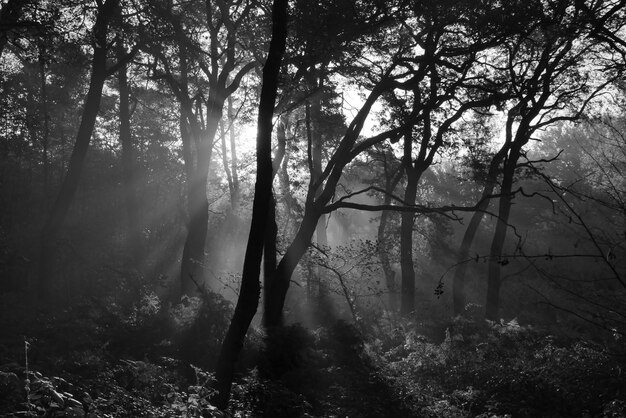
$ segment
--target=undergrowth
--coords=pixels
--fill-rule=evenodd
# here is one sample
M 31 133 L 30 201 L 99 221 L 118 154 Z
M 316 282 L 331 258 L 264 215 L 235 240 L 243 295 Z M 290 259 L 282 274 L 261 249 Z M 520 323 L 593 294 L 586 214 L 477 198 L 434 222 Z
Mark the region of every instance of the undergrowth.
M 626 416 L 626 390 L 620 357 L 612 356 L 600 345 L 587 341 L 573 341 L 556 337 L 529 327 L 520 326 L 516 321 L 496 323 L 458 318 L 447 327 L 445 340 L 437 344 L 421 336 L 418 328 L 409 326 L 388 335 L 379 335 L 366 345 L 367 353 L 376 363 L 380 372 L 390 383 L 416 416 L 485 417 L 501 416 L 524 417 L 565 417 L 584 416 L 617 417 Z
M 623 357 L 609 353 L 606 346 L 584 339 L 568 339 L 513 322 L 491 323 L 483 320 L 458 318 L 446 324 L 425 324 L 407 320 L 381 323 L 367 330 L 342 321 L 312 331 L 296 324 L 266 333 L 257 327 L 250 330 L 240 359 L 227 414 L 219 411 L 209 403 L 213 392 L 213 367 L 231 312 L 230 304 L 216 295 L 185 299 L 175 306 L 166 306 L 149 291 L 135 305 L 121 307 L 113 303 L 83 303 L 53 315 L 21 307 L 4 310 L 0 343 L 0 416 L 160 417 L 322 417 L 331 416 L 364 417 L 621 417 L 626 416 L 626 390 L 623 374 Z

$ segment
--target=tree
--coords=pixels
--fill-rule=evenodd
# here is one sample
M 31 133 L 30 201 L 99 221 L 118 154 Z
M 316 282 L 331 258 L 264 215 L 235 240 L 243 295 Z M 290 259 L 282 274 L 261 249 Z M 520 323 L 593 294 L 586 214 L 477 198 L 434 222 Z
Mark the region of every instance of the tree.
M 192 2 L 175 6 L 171 3 L 155 7 L 155 13 L 170 27 L 173 46 L 178 56 L 178 68 L 173 67 L 171 60 L 160 44 L 153 44 L 150 51 L 158 61 L 153 67 L 154 77 L 165 81 L 178 101 L 180 108 L 180 127 L 186 172 L 188 221 L 186 238 L 182 256 L 180 274 L 180 292 L 174 292 L 175 297 L 184 294 L 194 294 L 204 279 L 204 258 L 208 224 L 209 206 L 206 193 L 208 176 L 215 139 L 226 100 L 238 89 L 242 79 L 256 64 L 250 57 L 250 53 L 242 50 L 244 27 L 253 24 L 255 2 L 247 2 L 240 0 L 218 0 L 215 6 L 210 2 Z M 202 35 L 208 40 L 208 46 L 203 45 Z M 199 20 L 199 16 L 204 16 L 204 21 Z
M 120 0 L 107 0 L 97 4 L 95 20 L 92 30 L 92 45 L 93 51 L 89 89 L 86 96 L 80 124 L 66 174 L 54 204 L 49 213 L 42 231 L 39 258 L 38 285 L 39 297 L 41 301 L 49 300 L 52 283 L 50 279 L 53 272 L 53 253 L 58 235 L 77 189 L 89 144 L 98 113 L 104 84 L 106 79 L 117 71 L 120 66 L 132 56 L 134 52 L 128 54 L 114 66 L 109 66 L 107 62 L 110 46 L 108 38 L 110 34 L 110 28 L 114 20 Z
M 134 265 L 136 266 L 140 258 L 141 244 L 141 229 L 138 196 L 136 151 L 133 142 L 131 127 L 131 113 L 130 102 L 131 88 L 128 79 L 128 67 L 125 62 L 120 68 L 118 72 L 119 106 L 119 141 L 122 147 L 122 154 L 121 158 L 122 162 L 124 196 L 127 218 L 127 227 L 129 252 Z M 117 44 L 116 54 L 119 61 L 123 63 L 127 53 L 121 39 Z
M 488 208 L 490 202 L 490 198 L 497 184 L 497 179 L 501 169 L 501 165 L 507 153 L 510 146 L 510 142 L 506 140 L 498 152 L 492 157 L 485 180 L 485 184 L 482 191 L 477 211 L 473 214 L 467 227 L 464 233 L 457 257 L 458 263 L 453 280 L 453 313 L 455 316 L 464 314 L 466 305 L 465 288 L 465 278 L 468 264 L 467 261 L 472 243 L 475 237 L 481 222 Z
M 234 314 L 223 342 L 216 367 L 217 391 L 215 403 L 220 409 L 225 409 L 230 395 L 235 363 L 243 345 L 245 335 L 257 309 L 260 295 L 260 285 L 259 278 L 265 240 L 264 236 L 272 192 L 273 169 L 271 151 L 272 121 L 279 82 L 278 78 L 285 49 L 287 34 L 288 0 L 274 0 L 272 10 L 272 35 L 267 59 L 263 68 L 263 77 L 258 116 L 256 156 L 257 174 L 254 197 L 252 221 L 246 251 L 239 295 Z
M 392 237 L 390 237 L 387 230 L 389 222 L 394 212 L 390 210 L 382 210 L 377 233 L 378 252 L 383 272 L 385 276 L 386 285 L 387 289 L 390 294 L 390 310 L 394 311 L 397 309 L 396 302 L 397 283 L 396 278 L 396 272 L 392 269 L 390 253 L 394 250 L 392 243 Z M 397 186 L 401 179 L 402 173 L 401 167 L 394 167 L 393 162 L 395 158 L 390 149 L 386 148 L 382 157 L 383 168 L 385 184 L 384 189 L 383 206 L 390 206 L 392 202 L 392 197 Z
M 425 109 L 436 109 L 435 104 L 441 104 L 429 94 L 427 99 L 429 106 L 420 107 L 424 104 L 418 99 L 415 106 L 409 106 L 408 115 L 398 121 L 398 125 L 379 134 L 359 141 L 361 129 L 374 104 L 378 99 L 390 94 L 395 89 L 413 91 L 429 72 L 433 73 L 434 63 L 428 56 L 415 57 L 415 52 L 406 43 L 406 38 L 399 37 L 389 41 L 384 41 L 380 44 L 373 43 L 372 48 L 384 45 L 386 53 L 376 49 L 378 74 L 365 75 L 370 85 L 370 92 L 363 105 L 351 123 L 329 159 L 318 180 L 310 182 L 306 199 L 304 216 L 294 240 L 288 247 L 276 270 L 271 283 L 266 287 L 265 324 L 269 327 L 281 324 L 283 306 L 291 275 L 299 261 L 306 251 L 320 216 L 338 208 L 351 206 L 346 200 L 358 193 L 352 193 L 337 200 L 335 193 L 345 167 L 365 150 L 388 139 L 396 140 L 405 133 L 408 127 L 415 125 L 425 117 L 420 112 Z M 424 140 L 423 158 L 432 161 L 449 127 L 469 108 L 488 105 L 488 100 L 482 97 L 456 109 L 452 109 L 450 119 L 444 123 L 440 133 L 432 137 L 434 145 L 431 149 L 430 136 Z M 436 95 L 440 87 L 451 95 L 463 83 L 446 80 L 442 87 L 435 82 L 432 92 Z M 468 72 L 466 67 L 451 65 L 452 71 Z M 353 65 L 350 71 L 353 76 L 362 71 Z M 464 56 L 451 48 L 452 56 Z M 444 103 L 449 96 L 442 95 Z M 371 62 L 367 62 L 371 72 Z M 335 203 L 329 203 L 334 197 Z
M 597 43 L 592 40 L 583 40 L 584 14 L 578 9 L 571 10 L 566 2 L 554 2 L 538 16 L 536 22 L 528 36 L 517 38 L 509 48 L 507 68 L 511 77 L 510 81 L 515 98 L 507 114 L 505 140 L 510 146 L 504 159 L 497 219 L 489 256 L 486 308 L 486 318 L 493 320 L 498 320 L 501 267 L 506 263 L 502 256 L 513 199 L 516 194 L 513 189 L 519 159 L 525 154 L 523 147 L 531 140 L 536 132 L 559 121 L 574 121 L 581 117 L 589 104 L 612 80 L 615 75 L 607 74 L 609 80 L 598 78 L 592 80 L 589 73 L 593 67 L 583 65 L 597 53 Z
M 490 12 L 461 2 L 455 5 L 427 3 L 415 8 L 414 13 L 418 23 L 412 28 L 407 28 L 406 47 L 421 50 L 421 54 L 406 57 L 402 63 L 405 81 L 397 83 L 396 89 L 401 93 L 389 98 L 391 105 L 395 107 L 395 117 L 404 121 L 411 115 L 416 115 L 415 130 L 407 130 L 404 135 L 403 156 L 403 169 L 406 175 L 406 183 L 403 201 L 404 207 L 415 207 L 420 179 L 439 154 L 455 147 L 453 140 L 459 129 L 455 124 L 473 109 L 486 109 L 503 101 L 503 90 L 490 68 L 488 55 L 490 50 L 507 36 L 508 31 L 498 26 L 485 35 L 480 28 L 490 17 Z M 413 233 L 415 213 L 403 211 L 401 215 L 400 250 L 400 261 L 402 273 L 402 284 L 401 313 L 407 315 L 415 309 L 415 274 L 413 254 Z M 451 29 L 460 25 L 465 28 L 465 36 L 460 36 Z M 464 11 L 472 18 L 462 22 L 457 19 Z M 414 143 L 418 144 L 414 153 Z

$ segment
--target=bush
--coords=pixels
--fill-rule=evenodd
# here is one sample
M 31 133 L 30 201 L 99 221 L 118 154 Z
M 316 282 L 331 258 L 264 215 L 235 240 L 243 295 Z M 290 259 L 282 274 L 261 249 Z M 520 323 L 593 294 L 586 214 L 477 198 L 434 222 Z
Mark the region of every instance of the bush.
M 557 345 L 554 337 L 543 334 L 529 327 L 522 327 L 514 321 L 503 323 L 478 322 L 459 318 L 446 330 L 446 339 L 440 344 L 433 343 L 412 329 L 405 328 L 402 339 L 394 335 L 385 343 L 380 339 L 368 344 L 367 351 L 381 369 L 381 373 L 390 376 L 396 392 L 411 405 L 415 414 L 430 416 L 494 416 L 578 416 L 586 414 L 601 416 L 607 411 L 619 410 L 626 398 L 626 391 L 620 377 L 620 363 L 594 344 L 574 341 Z M 395 347 L 389 347 L 391 341 L 395 341 Z

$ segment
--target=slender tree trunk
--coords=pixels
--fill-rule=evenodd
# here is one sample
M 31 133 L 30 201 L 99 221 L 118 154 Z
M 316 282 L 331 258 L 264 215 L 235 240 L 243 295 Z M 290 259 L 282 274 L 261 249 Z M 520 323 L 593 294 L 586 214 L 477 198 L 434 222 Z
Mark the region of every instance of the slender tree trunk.
M 38 295 L 41 302 L 49 298 L 51 290 L 51 276 L 53 272 L 53 252 L 59 232 L 75 195 L 81 175 L 85 159 L 99 110 L 103 87 L 107 74 L 106 60 L 107 56 L 107 36 L 109 22 L 120 0 L 107 0 L 99 9 L 93 31 L 95 40 L 90 83 L 74 147 L 70 159 L 67 172 L 56 200 L 49 214 L 42 230 L 38 274 Z
M 318 292 L 317 297 L 319 313 L 319 318 L 323 323 L 327 323 L 333 316 L 333 308 L 332 303 L 329 299 L 328 278 L 325 269 L 318 265 L 315 270 L 315 275 L 317 276 L 318 288 Z M 326 215 L 322 214 L 320 216 L 316 226 L 315 237 L 317 247 L 321 249 L 328 247 L 328 242 L 326 226 Z
M 205 246 L 208 228 L 209 212 L 209 205 L 207 195 L 208 174 L 212 152 L 212 143 L 215 136 L 221 115 L 217 105 L 215 111 L 208 122 L 207 129 L 203 131 L 197 126 L 191 126 L 192 137 L 196 145 L 197 154 L 196 158 L 197 162 L 192 173 L 191 183 L 188 187 L 188 215 L 187 236 L 185 241 L 181 263 L 181 295 L 195 295 L 204 280 L 204 272 Z
M 226 129 L 224 129 L 224 122 L 221 120 L 219 124 L 220 128 L 220 139 L 222 158 L 222 162 L 224 170 L 227 180 L 229 188 L 230 199 L 231 205 L 231 212 L 235 212 L 237 203 L 235 201 L 235 191 L 233 179 L 231 169 L 229 164 L 227 152 L 228 152 L 226 142 Z M 230 129 L 232 129 L 232 125 L 230 125 Z
M 322 174 L 322 160 L 323 138 L 321 131 L 322 105 L 321 104 L 321 90 L 323 86 L 323 79 L 316 78 L 312 84 L 319 92 L 313 97 L 307 112 L 307 140 L 310 145 L 311 169 L 311 182 L 316 183 Z M 328 297 L 328 286 L 326 272 L 321 266 L 316 266 L 313 273 L 313 279 L 318 293 L 314 296 L 317 302 L 318 317 L 322 322 L 326 321 L 331 313 L 332 307 Z M 315 234 L 316 244 L 318 248 L 323 249 L 328 246 L 328 241 L 326 227 L 326 215 L 322 214 L 318 218 Z M 315 191 L 315 199 L 319 198 L 322 189 L 321 186 Z
M 400 311 L 401 315 L 408 315 L 415 310 L 415 273 L 413 261 L 413 229 L 415 218 L 415 214 L 411 212 L 402 212 L 401 217 L 400 247 L 401 283 L 401 302 Z M 417 188 L 420 175 L 412 158 L 412 149 L 413 145 L 412 136 L 412 130 L 408 129 L 404 139 L 404 151 L 403 162 L 407 178 L 407 183 L 404 196 L 404 204 L 407 206 L 414 206 L 416 202 Z
M 228 98 L 228 115 L 230 131 L 229 130 L 231 158 L 231 170 L 233 186 L 233 192 L 231 198 L 233 209 L 238 209 L 240 202 L 240 196 L 241 196 L 238 172 L 238 160 L 236 148 L 236 135 L 234 123 L 235 117 L 233 106 L 233 100 L 230 95 Z
M 313 129 L 311 104 L 308 100 L 305 104 L 305 124 L 306 130 L 307 150 L 308 164 L 311 177 L 310 184 L 313 184 L 319 175 L 319 171 L 316 171 L 313 162 Z M 318 269 L 311 265 L 311 266 L 307 268 L 307 301 L 310 306 L 314 307 L 314 312 L 320 311 L 320 277 L 318 274 Z M 310 195 L 307 195 L 307 199 L 309 199 Z
M 277 135 L 278 145 L 283 151 L 280 167 L 274 166 L 277 171 L 278 181 L 280 192 L 280 197 L 284 204 L 285 218 L 281 221 L 282 227 L 282 236 L 286 239 L 290 238 L 295 234 L 293 222 L 294 212 L 298 204 L 292 195 L 290 180 L 288 169 L 289 159 L 290 155 L 287 150 L 286 143 L 287 117 L 283 115 L 280 120 L 277 126 Z
M 226 409 L 232 384 L 235 363 L 243 346 L 243 342 L 250 324 L 257 310 L 260 294 L 260 283 L 259 278 L 265 240 L 264 236 L 272 191 L 273 168 L 271 158 L 271 144 L 272 122 L 278 86 L 278 77 L 286 44 L 288 0 L 274 0 L 272 13 L 273 19 L 272 36 L 268 57 L 263 70 L 263 81 L 259 106 L 257 141 L 257 175 L 250 233 L 244 259 L 241 286 L 235 311 L 221 348 L 216 369 L 217 389 L 215 404 L 221 409 Z
M 181 261 L 178 288 L 173 289 L 171 296 L 174 301 L 183 295 L 196 295 L 204 279 L 204 265 L 205 247 L 208 224 L 208 200 L 206 194 L 208 172 L 211 159 L 213 141 L 217 131 L 225 98 L 219 103 L 212 103 L 207 111 L 206 130 L 202 124 L 201 115 L 201 106 L 194 114 L 193 101 L 189 96 L 187 41 L 181 28 L 177 28 L 179 67 L 180 65 L 180 81 L 177 83 L 170 80 L 170 85 L 178 99 L 180 106 L 180 126 L 186 177 L 187 205 L 187 231 Z
M 264 254 L 264 271 L 263 278 L 265 287 L 269 286 L 270 281 L 273 276 L 277 266 L 277 247 L 278 227 L 276 219 L 276 201 L 273 189 L 270 198 L 267 222 L 265 235 Z M 275 177 L 279 171 L 286 152 L 286 134 L 284 124 L 280 119 L 276 125 L 277 149 L 272 162 L 272 184 Z
M 389 309 L 394 312 L 397 308 L 397 290 L 396 274 L 391 265 L 390 255 L 391 246 L 387 237 L 387 225 L 392 212 L 387 210 L 382 210 L 381 217 L 377 232 L 378 248 L 378 252 L 384 276 L 387 289 L 389 293 Z M 391 195 L 401 178 L 402 171 L 398 170 L 397 174 L 390 178 L 390 174 L 386 168 L 385 193 L 383 205 L 387 205 L 391 204 Z M 389 160 L 393 157 L 389 150 L 385 158 Z
M 407 315 L 415 310 L 415 272 L 413 260 L 413 230 L 415 214 L 411 212 L 403 212 L 401 215 L 400 250 L 401 280 L 401 303 L 400 314 Z M 415 205 L 416 199 L 418 181 L 418 177 L 413 169 L 407 171 L 407 184 L 404 199 L 405 206 Z
M 264 303 L 264 326 L 269 329 L 283 325 L 283 311 L 285 299 L 292 275 L 299 262 L 306 252 L 308 248 L 316 229 L 321 212 L 313 202 L 306 207 L 302 222 L 297 233 L 279 263 L 270 284 L 266 288 L 264 294 L 265 298 Z
M 127 65 L 123 65 L 118 72 L 118 83 L 120 99 L 119 108 L 119 115 L 120 125 L 119 138 L 122 148 L 121 162 L 122 164 L 124 199 L 126 208 L 127 220 L 128 246 L 133 265 L 137 267 L 140 260 L 141 244 L 141 229 L 139 211 L 137 201 L 136 168 L 135 151 L 133 147 L 131 130 L 130 125 L 130 87 L 128 82 L 127 69 Z M 120 60 L 126 55 L 123 45 L 119 42 L 117 54 Z
M 263 269 L 263 277 L 264 285 L 267 286 L 277 267 L 277 243 L 278 229 L 276 219 L 276 203 L 273 191 L 272 191 L 270 196 L 268 214 L 266 226 L 266 230 L 264 235 L 265 239 L 263 257 L 264 266 Z
M 472 217 L 464 234 L 457 258 L 459 265 L 456 270 L 453 280 L 453 312 L 454 316 L 462 315 L 465 311 L 466 300 L 465 289 L 465 278 L 468 264 L 466 261 L 469 256 L 469 252 L 474 239 L 480 224 L 489 205 L 490 201 L 487 197 L 492 194 L 497 182 L 498 173 L 501 165 L 510 147 L 510 142 L 508 139 L 493 158 L 490 164 L 485 185 L 481 197 L 481 202 L 478 207 L 477 211 L 473 213 Z
M 392 268 L 389 254 L 390 246 L 386 236 L 387 232 L 387 227 L 389 218 L 392 213 L 387 210 L 382 211 L 377 233 L 378 247 L 378 252 L 381 265 L 385 279 L 385 284 L 389 293 L 390 307 L 391 310 L 395 310 L 396 306 L 395 300 L 397 287 L 395 272 Z M 391 202 L 391 198 L 386 196 L 385 196 L 383 204 L 388 206 Z
M 191 179 L 193 178 L 193 174 L 195 170 L 195 164 L 192 152 L 192 142 L 190 128 L 185 115 L 182 110 L 182 105 L 179 117 L 179 127 L 182 145 L 182 152 L 185 174 L 186 197 L 191 195 Z M 189 205 L 188 201 L 186 205 Z
M 501 284 L 501 266 L 503 249 L 506 237 L 510 212 L 513 198 L 512 189 L 514 178 L 514 173 L 520 153 L 521 146 L 516 146 L 511 151 L 508 158 L 505 163 L 499 201 L 498 219 L 491 246 L 488 267 L 487 298 L 486 299 L 486 318 L 494 321 L 498 320 L 499 312 L 499 295 Z

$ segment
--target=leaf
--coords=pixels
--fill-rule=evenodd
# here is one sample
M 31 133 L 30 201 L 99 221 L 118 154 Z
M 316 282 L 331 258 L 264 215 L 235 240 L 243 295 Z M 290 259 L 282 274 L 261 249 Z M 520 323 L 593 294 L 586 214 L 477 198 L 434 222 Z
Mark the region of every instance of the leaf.
M 62 395 L 57 392 L 53 389 L 51 389 L 50 392 L 52 399 L 62 405 L 64 404 L 64 399 Z

